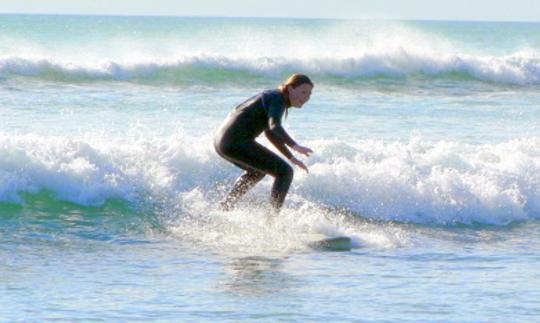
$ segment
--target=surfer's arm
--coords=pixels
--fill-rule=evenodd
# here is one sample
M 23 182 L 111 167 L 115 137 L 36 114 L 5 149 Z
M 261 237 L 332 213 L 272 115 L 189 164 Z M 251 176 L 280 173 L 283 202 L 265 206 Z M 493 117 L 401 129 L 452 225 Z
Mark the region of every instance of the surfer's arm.
M 287 133 L 281 125 L 281 119 L 284 112 L 286 108 L 283 105 L 283 103 L 277 100 L 272 101 L 268 103 L 268 131 L 272 133 L 272 139 L 269 138 L 274 145 L 285 155 L 291 160 L 292 155 L 289 157 L 290 151 L 287 150 L 288 154 L 284 153 L 280 146 L 286 149 L 285 145 L 289 146 L 294 150 L 298 152 L 307 156 L 312 153 L 312 149 L 298 145 Z
M 281 124 L 281 120 L 283 113 L 285 109 L 279 102 L 270 102 L 268 109 L 268 130 L 272 132 L 275 139 L 279 141 L 288 146 L 292 147 L 296 145 L 296 143 L 287 133 Z
M 282 141 L 278 139 L 273 131 L 267 130 L 266 129 L 265 134 L 265 135 L 270 142 L 285 156 L 289 159 L 293 157 L 292 153 L 290 151 Z
M 287 147 L 286 147 L 284 143 L 276 139 L 275 134 L 271 131 L 267 130 L 266 129 L 265 134 L 268 139 L 279 151 L 289 159 L 289 161 L 308 172 L 309 174 L 309 171 L 306 165 L 301 161 L 294 157 Z M 294 146 L 298 148 L 298 145 Z

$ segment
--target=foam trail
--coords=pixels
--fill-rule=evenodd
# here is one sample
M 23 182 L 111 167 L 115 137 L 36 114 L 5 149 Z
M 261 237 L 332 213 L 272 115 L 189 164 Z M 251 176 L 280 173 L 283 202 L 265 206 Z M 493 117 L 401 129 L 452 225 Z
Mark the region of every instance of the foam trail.
M 176 238 L 186 242 L 190 245 L 195 245 L 198 249 L 205 248 L 222 253 L 233 253 L 237 256 L 242 254 L 251 255 L 259 253 L 278 255 L 289 254 L 293 251 L 310 249 L 309 244 L 313 241 L 310 233 L 324 234 L 328 236 L 348 236 L 353 240 L 353 248 L 369 247 L 374 248 L 394 248 L 412 243 L 408 232 L 404 228 L 392 225 L 362 222 L 338 212 L 322 208 L 313 203 L 303 201 L 302 207 L 284 207 L 278 216 L 273 216 L 268 208 L 252 205 L 265 205 L 264 201 L 251 200 L 250 204 L 244 204 L 230 212 L 224 212 L 217 209 L 199 189 L 182 194 L 180 198 L 190 217 L 172 218 L 167 227 Z

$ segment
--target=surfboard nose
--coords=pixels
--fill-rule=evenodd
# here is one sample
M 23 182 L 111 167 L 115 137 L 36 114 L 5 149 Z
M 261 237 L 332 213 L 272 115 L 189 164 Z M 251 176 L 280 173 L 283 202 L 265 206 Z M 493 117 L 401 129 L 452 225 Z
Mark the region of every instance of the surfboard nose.
M 326 238 L 310 242 L 308 245 L 312 248 L 315 249 L 329 251 L 350 251 L 352 248 L 352 242 L 350 238 L 342 236 L 343 237 L 336 237 Z

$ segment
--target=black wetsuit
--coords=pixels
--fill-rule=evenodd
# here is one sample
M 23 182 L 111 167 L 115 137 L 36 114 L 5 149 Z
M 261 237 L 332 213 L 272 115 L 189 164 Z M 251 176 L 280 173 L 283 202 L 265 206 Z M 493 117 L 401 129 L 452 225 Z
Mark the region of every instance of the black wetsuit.
M 225 208 L 233 207 L 238 198 L 244 194 L 267 174 L 272 175 L 275 179 L 271 196 L 272 205 L 278 209 L 281 207 L 293 178 L 293 170 L 290 165 L 267 148 L 255 141 L 255 140 L 263 131 L 271 143 L 284 155 L 288 158 L 293 157 L 286 145 L 291 146 L 295 145 L 294 141 L 286 132 L 281 125 L 281 119 L 287 107 L 284 97 L 279 90 L 269 90 L 254 96 L 239 105 L 232 111 L 216 133 L 214 144 L 215 148 L 219 155 L 246 171 L 238 180 L 224 203 Z

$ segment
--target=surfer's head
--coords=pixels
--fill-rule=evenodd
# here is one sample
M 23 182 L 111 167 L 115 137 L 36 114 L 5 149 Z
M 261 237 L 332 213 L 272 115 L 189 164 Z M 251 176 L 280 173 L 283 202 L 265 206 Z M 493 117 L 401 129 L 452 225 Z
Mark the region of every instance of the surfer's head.
M 309 100 L 313 87 L 314 86 L 312 82 L 309 77 L 303 74 L 298 73 L 290 76 L 279 88 L 283 94 L 285 98 L 288 105 L 299 108 Z

